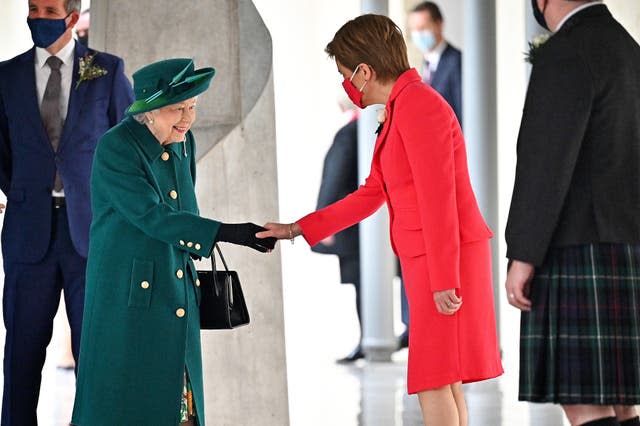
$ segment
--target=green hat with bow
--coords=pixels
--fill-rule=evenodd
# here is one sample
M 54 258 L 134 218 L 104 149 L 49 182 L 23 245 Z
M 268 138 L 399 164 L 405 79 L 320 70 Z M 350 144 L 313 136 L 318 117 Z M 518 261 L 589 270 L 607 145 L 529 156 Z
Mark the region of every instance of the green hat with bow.
M 160 61 L 150 64 L 133 73 L 135 101 L 126 111 L 126 115 L 134 115 L 171 105 L 194 97 L 207 90 L 215 73 L 215 69 L 209 68 L 195 69 L 193 60 L 186 58 L 178 58 Z

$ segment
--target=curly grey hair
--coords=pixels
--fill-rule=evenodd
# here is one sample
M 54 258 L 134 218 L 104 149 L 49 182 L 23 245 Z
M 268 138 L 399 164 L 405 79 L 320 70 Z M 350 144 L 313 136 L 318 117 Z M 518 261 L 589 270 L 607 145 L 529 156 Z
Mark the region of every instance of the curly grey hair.
M 149 118 L 149 114 L 153 115 L 157 110 L 152 110 L 150 111 L 149 111 L 133 115 L 132 118 L 138 122 L 139 123 L 145 125 L 149 123 L 150 122 Z
M 146 113 L 140 113 L 132 116 L 132 118 L 138 122 L 139 123 L 144 125 L 145 124 L 148 122 L 147 118 L 145 114 Z

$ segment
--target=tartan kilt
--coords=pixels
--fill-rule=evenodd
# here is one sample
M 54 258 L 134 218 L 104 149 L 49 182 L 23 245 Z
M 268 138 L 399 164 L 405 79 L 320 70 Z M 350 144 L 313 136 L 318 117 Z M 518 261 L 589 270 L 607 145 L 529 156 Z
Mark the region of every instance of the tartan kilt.
M 614 405 L 634 405 L 640 403 L 640 244 L 622 244 L 600 243 L 555 248 L 551 249 L 542 267 L 537 268 L 530 286 L 531 312 L 522 312 L 520 342 L 520 378 L 519 399 L 524 401 L 569 404 Z

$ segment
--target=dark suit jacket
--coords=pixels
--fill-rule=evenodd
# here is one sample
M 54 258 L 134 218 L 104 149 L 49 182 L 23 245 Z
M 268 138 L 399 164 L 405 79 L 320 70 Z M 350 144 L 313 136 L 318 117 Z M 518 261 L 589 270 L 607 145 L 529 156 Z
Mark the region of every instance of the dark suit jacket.
M 549 247 L 601 242 L 640 243 L 640 47 L 611 15 L 605 5 L 596 5 L 581 11 L 569 19 L 537 52 L 526 99 L 517 147 L 518 158 L 515 183 L 506 232 L 508 248 L 507 257 L 539 265 L 543 262 Z
M 431 85 L 440 95 L 442 95 L 453 109 L 457 117 L 460 124 L 462 124 L 462 64 L 461 51 L 454 47 L 448 44 L 441 57 L 437 68 L 432 78 Z
M 357 132 L 357 119 L 339 129 L 330 148 L 325 157 L 321 184 L 318 198 L 317 209 L 323 208 L 343 198 L 358 188 L 358 156 L 357 147 L 358 143 Z M 319 253 L 334 254 L 341 256 L 359 256 L 359 234 L 358 225 L 354 225 L 335 235 L 335 244 L 331 246 L 320 244 L 313 246 L 312 250 Z
M 108 73 L 101 77 L 84 82 L 76 89 L 79 57 L 95 53 L 76 42 L 73 76 L 68 111 L 57 154 L 53 150 L 42 122 L 37 99 L 34 64 L 35 48 L 0 64 L 0 190 L 7 195 L 7 205 L 2 234 L 2 248 L 5 261 L 32 263 L 40 261 L 47 251 L 50 242 L 52 207 L 52 190 L 56 168 L 58 168 L 64 185 L 71 238 L 78 253 L 86 258 L 88 249 L 88 236 L 91 219 L 89 180 L 94 151 L 99 137 L 122 119 L 126 108 L 134 100 L 131 86 L 124 73 L 124 65 L 120 58 L 100 52 L 95 55 L 94 64 L 105 68 Z

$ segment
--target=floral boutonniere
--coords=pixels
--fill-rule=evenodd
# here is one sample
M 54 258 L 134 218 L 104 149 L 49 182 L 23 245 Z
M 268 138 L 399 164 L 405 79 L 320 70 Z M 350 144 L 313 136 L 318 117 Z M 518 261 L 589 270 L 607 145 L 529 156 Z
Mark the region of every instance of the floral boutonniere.
M 98 78 L 107 74 L 109 72 L 104 68 L 93 64 L 96 53 L 91 55 L 87 54 L 79 59 L 79 68 L 78 79 L 75 87 L 77 90 L 82 82 L 92 80 Z
M 386 109 L 380 109 L 376 111 L 377 113 L 377 121 L 379 125 L 376 131 L 376 135 L 379 135 L 383 127 L 384 123 L 386 120 Z
M 537 50 L 545 44 L 549 40 L 550 36 L 549 34 L 543 34 L 535 36 L 528 44 L 529 48 L 528 52 L 525 55 L 525 61 L 529 63 L 534 64 L 536 57 Z

